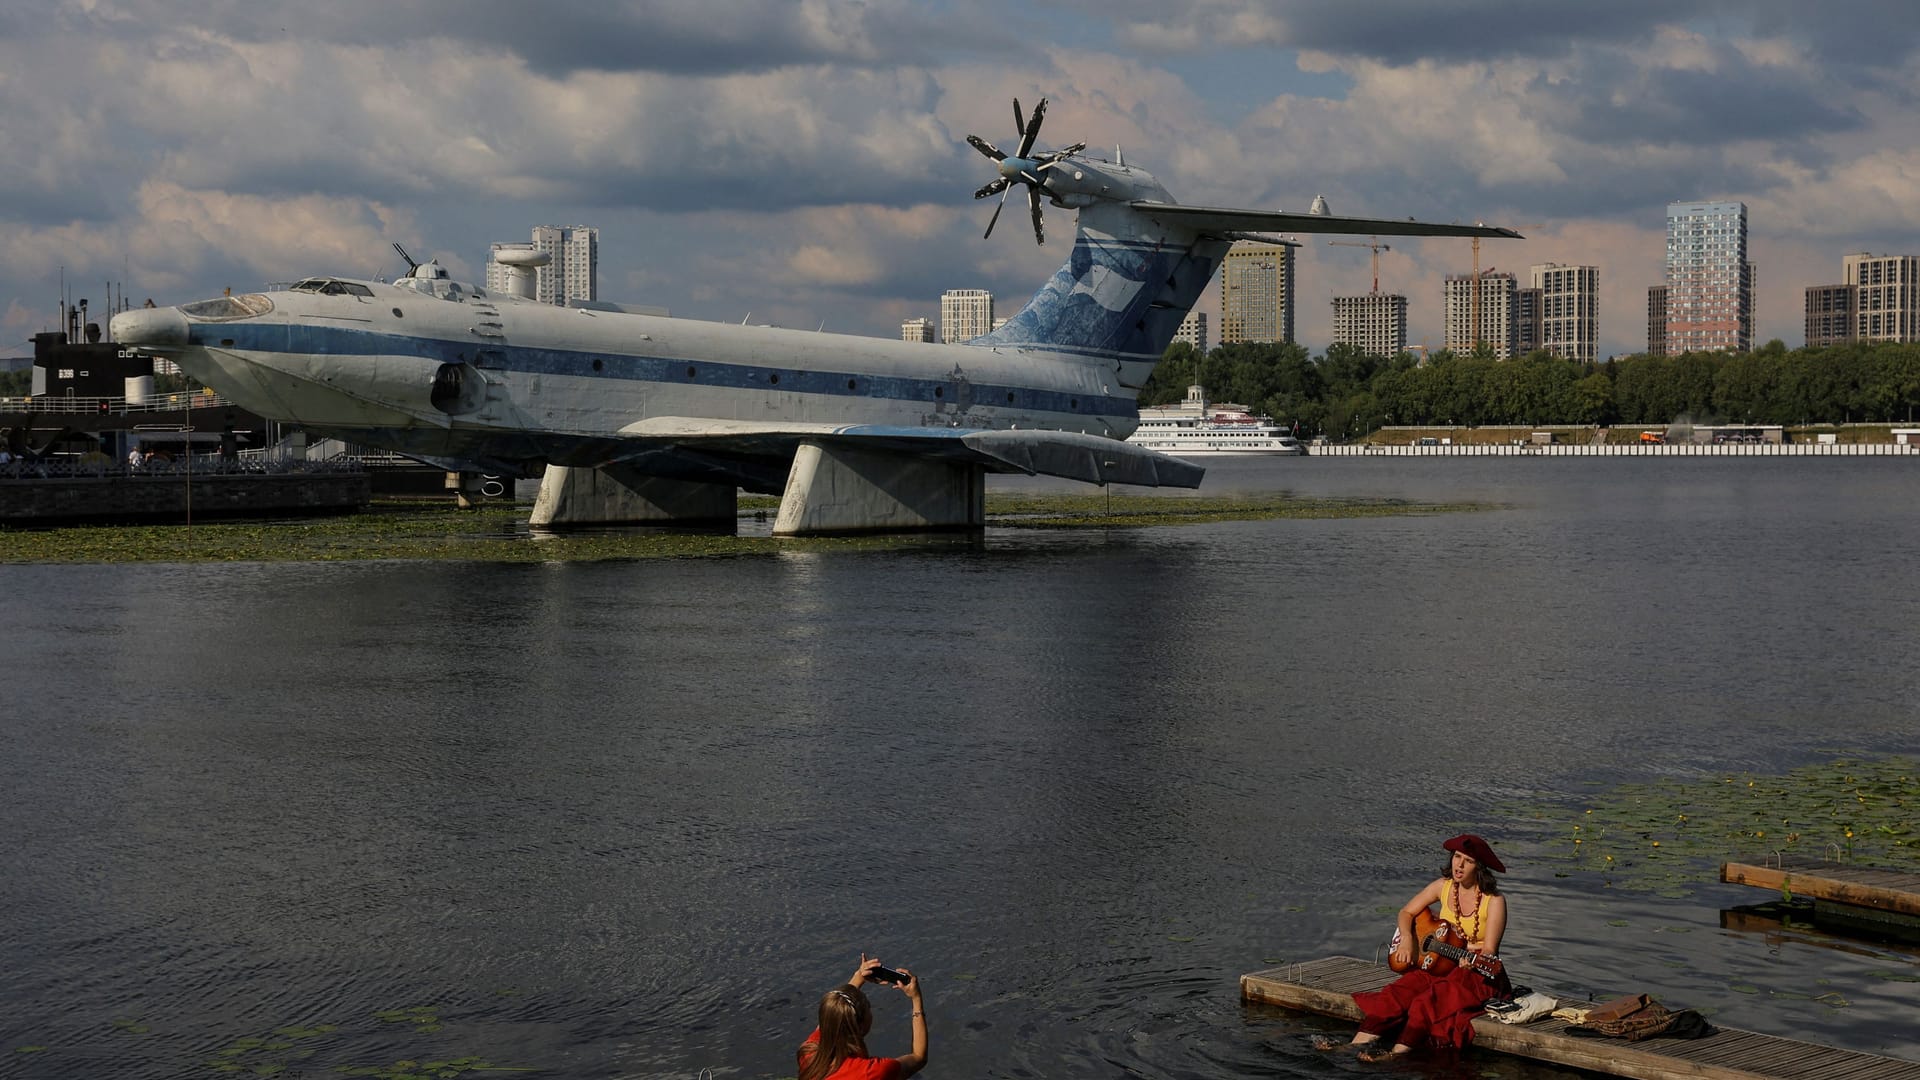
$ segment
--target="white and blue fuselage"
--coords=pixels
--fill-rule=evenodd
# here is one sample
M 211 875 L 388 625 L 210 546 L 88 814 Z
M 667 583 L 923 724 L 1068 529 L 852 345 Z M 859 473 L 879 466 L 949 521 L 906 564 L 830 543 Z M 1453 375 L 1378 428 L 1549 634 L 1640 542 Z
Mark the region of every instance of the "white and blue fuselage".
M 1103 483 L 1198 486 L 1202 469 L 1123 442 L 1138 424 L 1136 397 L 1240 229 L 1424 235 L 1515 235 L 1492 228 L 1178 206 L 1149 174 L 1122 164 L 1069 158 L 1046 169 L 1044 193 L 1054 205 L 1080 211 L 1069 259 L 1023 309 L 990 333 L 961 344 L 934 344 L 678 319 L 601 306 L 557 307 L 455 283 L 434 263 L 392 283 L 313 277 L 286 290 L 121 313 L 112 322 L 116 341 L 176 361 L 183 370 L 258 413 L 321 433 L 455 467 L 530 474 L 545 465 L 612 469 L 626 482 L 643 476 L 780 492 L 800 444 L 813 443 L 1003 471 L 1040 472 Z

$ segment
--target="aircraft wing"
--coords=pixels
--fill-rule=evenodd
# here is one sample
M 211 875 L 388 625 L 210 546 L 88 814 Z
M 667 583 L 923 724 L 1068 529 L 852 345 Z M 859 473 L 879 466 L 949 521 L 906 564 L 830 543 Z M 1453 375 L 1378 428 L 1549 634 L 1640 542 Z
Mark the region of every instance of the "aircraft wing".
M 1361 234 L 1368 235 L 1481 237 L 1523 239 L 1516 231 L 1496 226 L 1451 224 L 1402 220 L 1343 217 L 1319 214 L 1190 206 L 1137 199 L 1128 205 L 1137 211 L 1209 233 L 1259 232 Z
M 686 417 L 655 417 L 626 427 L 607 464 L 613 468 L 684 479 L 731 480 L 748 489 L 773 493 L 782 489 L 796 449 L 803 440 L 845 444 L 851 447 L 981 465 L 993 472 L 1050 475 L 1093 483 L 1198 488 L 1205 468 L 1115 439 L 1081 433 L 1034 429 L 945 428 L 885 425 L 845 425 L 728 420 Z

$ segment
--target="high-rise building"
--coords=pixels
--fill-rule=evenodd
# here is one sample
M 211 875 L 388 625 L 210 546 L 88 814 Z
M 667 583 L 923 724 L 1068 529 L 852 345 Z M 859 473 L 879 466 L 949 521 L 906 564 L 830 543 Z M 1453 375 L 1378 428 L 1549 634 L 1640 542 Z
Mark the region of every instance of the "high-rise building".
M 990 332 L 994 325 L 993 296 L 989 291 L 980 289 L 949 289 L 941 297 L 940 341 L 947 343 L 963 342 Z
M 1332 336 L 1334 342 L 1351 345 L 1367 356 L 1393 357 L 1406 350 L 1408 298 L 1403 294 L 1376 293 L 1336 296 L 1332 300 L 1334 315 Z
M 901 326 L 901 340 L 911 342 L 930 343 L 935 341 L 936 328 L 932 320 L 923 317 L 904 320 Z
M 575 225 L 571 226 L 534 226 L 531 243 L 496 243 L 491 245 L 486 270 L 486 286 L 491 292 L 508 293 L 508 268 L 495 261 L 494 254 L 508 250 L 536 250 L 549 254 L 550 262 L 536 271 L 534 297 L 539 302 L 563 306 L 570 300 L 597 300 L 597 228 Z
M 1666 285 L 1667 289 L 1666 346 L 1670 355 L 1696 351 L 1748 351 L 1752 348 L 1754 267 L 1748 258 L 1747 207 L 1740 201 L 1671 203 L 1667 209 Z
M 1854 340 L 1855 328 L 1854 319 L 1857 287 L 1849 284 L 1808 286 L 1805 290 L 1805 316 L 1804 321 L 1805 343 L 1809 347 L 1826 346 Z
M 1479 299 L 1479 342 L 1485 344 L 1496 358 L 1507 359 L 1514 356 L 1517 283 L 1514 274 L 1489 269 L 1480 272 Z M 1471 352 L 1475 346 L 1473 322 L 1474 306 L 1474 274 L 1447 274 L 1444 283 L 1444 339 L 1446 348 L 1459 352 Z
M 1906 342 L 1920 341 L 1920 256 L 1886 256 L 1858 253 L 1843 257 L 1843 282 L 1855 288 L 1852 335 L 1856 340 Z
M 1543 348 L 1542 332 L 1543 290 L 1538 287 L 1519 287 L 1514 288 L 1514 309 L 1513 354 L 1517 356 L 1525 356 Z
M 1173 340 L 1188 343 L 1197 353 L 1204 354 L 1209 350 L 1208 315 L 1204 312 L 1190 311 L 1180 324 Z
M 1657 285 L 1648 287 L 1647 314 L 1647 354 L 1653 356 L 1666 356 L 1667 285 Z
M 1598 270 L 1596 266 L 1548 263 L 1531 266 L 1530 273 L 1532 287 L 1539 290 L 1539 331 L 1533 347 L 1542 348 L 1564 359 L 1591 362 L 1598 358 L 1597 313 Z
M 1220 272 L 1221 292 L 1220 344 L 1294 341 L 1296 244 L 1284 242 L 1276 244 L 1237 240 L 1224 258 Z

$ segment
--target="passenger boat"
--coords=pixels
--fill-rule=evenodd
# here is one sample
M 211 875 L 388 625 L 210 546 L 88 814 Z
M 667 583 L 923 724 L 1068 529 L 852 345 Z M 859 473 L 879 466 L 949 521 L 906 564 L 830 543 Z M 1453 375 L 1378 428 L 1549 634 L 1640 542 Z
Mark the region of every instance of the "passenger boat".
M 1201 385 L 1189 386 L 1185 402 L 1175 405 L 1139 408 L 1140 424 L 1127 441 L 1134 445 L 1177 456 L 1229 454 L 1305 455 L 1306 447 L 1285 428 L 1268 417 L 1252 414 L 1245 405 L 1207 402 Z

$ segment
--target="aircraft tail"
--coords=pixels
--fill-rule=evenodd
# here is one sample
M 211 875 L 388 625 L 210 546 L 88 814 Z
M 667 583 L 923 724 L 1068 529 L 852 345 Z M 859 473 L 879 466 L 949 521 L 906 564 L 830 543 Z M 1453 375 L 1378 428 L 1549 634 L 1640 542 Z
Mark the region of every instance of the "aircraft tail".
M 1158 222 L 1124 204 L 1098 203 L 1080 211 L 1073 250 L 1067 261 L 1021 311 L 996 330 L 968 342 L 978 346 L 1021 345 L 1110 357 L 1122 361 L 1129 376 L 1122 382 L 1137 389 L 1173 339 L 1180 324 L 1209 283 L 1231 243 Z

